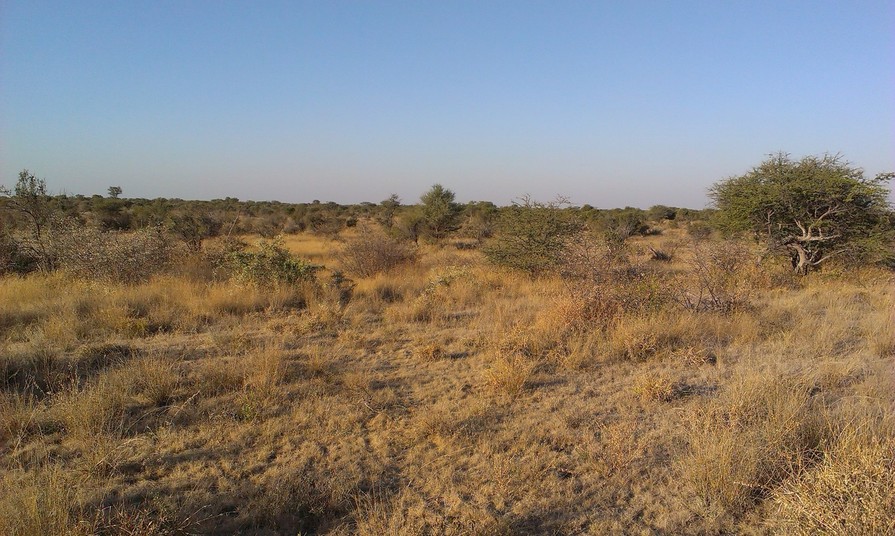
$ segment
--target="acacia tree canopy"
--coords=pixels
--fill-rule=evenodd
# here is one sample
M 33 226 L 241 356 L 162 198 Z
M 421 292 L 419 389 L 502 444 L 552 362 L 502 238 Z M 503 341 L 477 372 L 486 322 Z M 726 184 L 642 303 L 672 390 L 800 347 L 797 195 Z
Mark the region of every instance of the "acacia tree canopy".
M 891 254 L 893 233 L 893 212 L 887 200 L 888 192 L 887 181 L 894 177 L 892 173 L 881 174 L 871 179 L 864 178 L 862 169 L 855 167 L 838 155 L 809 156 L 795 162 L 787 153 L 776 153 L 746 174 L 719 181 L 709 191 L 718 211 L 718 225 L 725 231 L 747 231 L 766 240 L 769 250 L 784 251 L 789 254 L 795 270 L 803 274 L 834 257 L 857 262 L 864 262 L 871 258 Z

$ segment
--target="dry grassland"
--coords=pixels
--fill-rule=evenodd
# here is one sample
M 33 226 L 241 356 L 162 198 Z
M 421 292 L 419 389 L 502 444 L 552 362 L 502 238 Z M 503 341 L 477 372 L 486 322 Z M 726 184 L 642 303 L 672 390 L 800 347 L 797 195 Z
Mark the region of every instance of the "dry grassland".
M 353 288 L 329 284 L 331 273 L 320 273 L 322 284 L 270 289 L 171 275 L 133 286 L 87 282 L 59 274 L 0 279 L 0 448 L 0 534 L 243 534 L 895 534 L 895 290 L 891 272 L 822 273 L 799 279 L 749 266 L 736 266 L 718 286 L 731 294 L 730 307 L 686 305 L 684 288 L 700 289 L 699 278 L 720 276 L 691 262 L 692 247 L 672 233 L 634 240 L 632 259 L 675 278 L 676 300 L 650 299 L 631 308 L 626 295 L 588 297 L 559 278 L 532 279 L 487 265 L 479 252 L 423 245 L 416 262 L 353 281 Z M 285 243 L 299 255 L 330 267 L 339 266 L 339 243 L 300 234 Z M 650 261 L 648 246 L 676 250 L 672 262 Z M 629 296 L 646 296 L 641 284 Z

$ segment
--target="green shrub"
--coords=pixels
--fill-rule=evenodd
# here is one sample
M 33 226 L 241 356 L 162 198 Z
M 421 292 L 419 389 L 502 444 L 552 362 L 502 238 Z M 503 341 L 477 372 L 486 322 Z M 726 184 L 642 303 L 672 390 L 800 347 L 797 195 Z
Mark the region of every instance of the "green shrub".
M 234 278 L 242 282 L 265 287 L 275 287 L 283 285 L 292 285 L 302 281 L 310 281 L 314 280 L 316 272 L 320 267 L 292 255 L 283 245 L 281 239 L 263 240 L 259 243 L 257 251 L 234 250 L 225 259 L 226 267 Z
M 570 213 L 561 209 L 563 202 L 545 203 L 536 202 L 527 197 L 523 197 L 520 203 L 516 203 L 501 214 L 500 225 L 500 232 L 483 250 L 489 261 L 495 264 L 521 270 L 535 276 L 555 269 L 560 265 L 568 239 L 581 229 L 581 223 L 572 218 Z

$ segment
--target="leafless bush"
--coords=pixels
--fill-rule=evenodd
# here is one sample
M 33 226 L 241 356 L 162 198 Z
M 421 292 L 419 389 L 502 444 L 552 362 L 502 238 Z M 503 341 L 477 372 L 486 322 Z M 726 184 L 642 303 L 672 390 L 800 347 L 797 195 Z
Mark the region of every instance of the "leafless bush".
M 567 242 L 562 255 L 562 275 L 566 278 L 567 291 L 564 299 L 560 300 L 553 313 L 564 319 L 564 324 L 574 330 L 606 329 L 626 314 L 646 314 L 658 311 L 672 301 L 673 296 L 669 278 L 660 271 L 645 265 L 631 264 L 626 254 L 618 250 L 618 244 L 582 231 Z
M 362 228 L 360 234 L 347 240 L 344 247 L 339 256 L 339 260 L 347 272 L 363 277 L 367 277 L 381 272 L 385 272 L 399 265 L 416 261 L 416 250 L 411 244 L 389 237 L 382 233 L 366 228 Z
M 727 313 L 745 305 L 749 302 L 753 288 L 753 272 L 758 269 L 751 253 L 743 244 L 730 240 L 721 242 L 711 243 L 694 241 L 692 248 L 692 256 L 689 261 L 693 277 L 690 283 L 686 282 L 678 287 L 677 300 L 686 309 L 697 312 L 712 311 Z
M 72 223 L 68 223 L 54 232 L 53 245 L 58 264 L 62 268 L 78 276 L 94 280 L 132 283 L 146 280 L 155 275 L 166 271 L 179 254 L 185 254 L 158 228 L 151 228 L 130 233 L 104 232 Z
M 567 239 L 562 250 L 560 263 L 561 273 L 565 278 L 573 280 L 601 280 L 614 264 L 615 257 L 611 248 L 607 242 L 586 231 L 581 231 Z
M 13 273 L 25 273 L 33 271 L 37 268 L 38 263 L 37 259 L 26 250 L 20 242 L 16 240 L 2 229 L 0 229 L 0 274 L 12 272 Z

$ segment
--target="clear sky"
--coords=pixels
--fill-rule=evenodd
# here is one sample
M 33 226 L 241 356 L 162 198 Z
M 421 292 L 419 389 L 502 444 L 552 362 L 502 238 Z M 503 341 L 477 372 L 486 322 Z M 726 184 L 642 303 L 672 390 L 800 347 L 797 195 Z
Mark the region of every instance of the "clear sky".
M 46 179 L 53 192 L 104 194 L 110 185 L 122 185 L 125 197 L 237 198 L 294 201 L 378 202 L 394 192 L 410 203 L 436 181 L 455 191 L 459 200 L 489 200 L 503 204 L 526 192 L 543 201 L 561 195 L 599 207 L 669 205 L 701 208 L 707 204 L 706 188 L 717 180 L 745 172 L 778 149 L 800 156 L 838 151 L 871 174 L 895 170 L 895 1 L 748 1 L 382 1 L 73 1 L 3 0 L 0 9 L 0 180 L 9 187 L 23 167 Z

